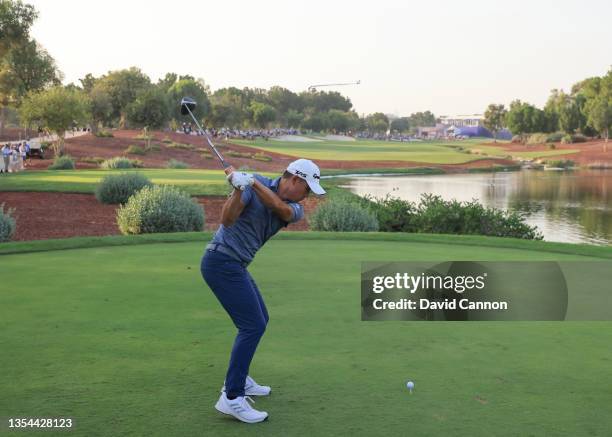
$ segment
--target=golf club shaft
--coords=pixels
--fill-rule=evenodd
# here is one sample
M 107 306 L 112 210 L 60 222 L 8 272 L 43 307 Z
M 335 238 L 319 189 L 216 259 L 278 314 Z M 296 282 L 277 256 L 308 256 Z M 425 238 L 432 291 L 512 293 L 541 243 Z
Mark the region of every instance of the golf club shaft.
M 199 130 L 205 137 L 208 144 L 214 152 L 219 159 L 222 164 L 224 169 L 230 167 L 230 164 L 228 164 L 220 153 L 216 148 L 210 139 L 208 135 L 202 128 L 188 106 L 185 106 Z

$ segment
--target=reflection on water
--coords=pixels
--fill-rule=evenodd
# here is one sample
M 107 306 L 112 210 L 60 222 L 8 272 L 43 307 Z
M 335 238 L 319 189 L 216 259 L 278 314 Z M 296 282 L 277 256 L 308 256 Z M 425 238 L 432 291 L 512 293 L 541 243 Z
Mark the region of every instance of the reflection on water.
M 417 176 L 388 176 L 358 177 L 352 178 L 346 187 L 360 195 L 370 194 L 376 197 L 384 197 L 388 194 L 408 200 L 417 201 L 422 193 L 431 193 L 440 195 L 445 199 L 455 199 L 463 201 L 476 199 L 487 206 L 514 210 L 526 213 L 526 220 L 529 224 L 538 226 L 544 235 L 544 240 L 579 243 L 608 244 L 612 243 L 612 206 L 610 202 L 612 195 L 612 171 L 605 170 L 553 171 L 541 171 L 525 170 L 517 172 Z

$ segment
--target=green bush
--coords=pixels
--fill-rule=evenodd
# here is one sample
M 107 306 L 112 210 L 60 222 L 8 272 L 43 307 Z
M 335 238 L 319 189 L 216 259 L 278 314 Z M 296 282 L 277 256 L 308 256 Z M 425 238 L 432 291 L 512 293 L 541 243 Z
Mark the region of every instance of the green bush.
M 124 234 L 130 234 L 201 231 L 204 225 L 204 211 L 202 206 L 188 195 L 171 186 L 158 186 L 154 185 L 145 187 L 131 196 L 125 205 L 120 206 L 117 212 L 117 221 L 120 231 Z
M 115 158 L 108 159 L 104 161 L 100 164 L 100 167 L 106 169 L 117 169 L 134 168 L 133 163 L 130 159 L 123 157 L 113 157 Z
M 251 158 L 252 158 L 252 155 L 249 153 L 234 151 L 230 151 L 226 153 L 228 154 L 227 155 L 232 157 Z
M 12 215 L 15 209 L 8 209 L 5 213 L 4 208 L 5 204 L 3 202 L 0 206 L 0 242 L 6 242 L 11 240 L 15 232 L 16 226 L 16 222 Z
M 527 144 L 533 145 L 535 144 L 539 144 L 546 143 L 548 140 L 548 134 L 538 133 L 534 133 L 529 136 L 527 140 Z
M 63 155 L 55 158 L 53 162 L 48 168 L 50 170 L 68 170 L 75 169 L 75 161 L 71 156 L 67 155 Z
M 553 143 L 548 143 L 547 146 L 550 150 L 554 150 L 556 149 L 556 145 Z
M 114 137 L 113 133 L 109 131 L 103 130 L 97 131 L 99 132 L 94 133 L 94 136 L 103 138 L 108 137 Z
M 252 158 L 259 161 L 268 162 L 272 161 L 272 157 L 266 155 L 262 152 L 259 152 L 252 155 Z
M 131 145 L 126 149 L 126 153 L 128 154 L 145 155 L 146 153 L 146 151 L 142 148 L 136 145 Z
M 185 169 L 190 168 L 188 164 L 178 160 L 172 159 L 170 159 L 167 163 L 166 167 L 172 169 Z
M 319 231 L 330 231 L 353 232 L 359 231 L 366 232 L 375 232 L 379 228 L 377 220 L 374 214 L 367 209 L 362 207 L 357 203 L 344 200 L 338 200 L 336 201 L 327 201 L 319 206 L 310 218 L 310 226 L 312 230 Z
M 570 160 L 549 160 L 545 162 L 548 167 L 561 168 L 571 168 L 575 166 L 575 165 L 574 161 Z
M 188 144 L 176 143 L 172 142 L 172 143 L 167 144 L 167 147 L 173 149 L 187 150 L 191 150 L 195 148 L 195 146 Z
M 144 164 L 143 161 L 136 159 L 130 159 L 130 162 L 133 168 L 144 168 Z
M 86 157 L 78 159 L 82 162 L 95 164 L 99 164 L 98 165 L 105 161 L 105 159 L 100 157 Z
M 572 142 L 575 143 L 582 143 L 587 141 L 587 137 L 584 135 L 580 134 L 576 134 L 572 136 Z
M 520 213 L 485 207 L 476 201 L 464 202 L 453 200 L 447 201 L 436 195 L 423 194 L 418 204 L 412 202 L 390 197 L 383 199 L 366 198 L 362 202 L 368 202 L 371 210 L 375 213 L 379 223 L 381 231 L 392 232 L 417 232 L 447 234 L 472 234 L 529 239 L 543 239 L 542 235 L 537 228 L 524 223 L 524 218 Z
M 571 144 L 573 143 L 573 139 L 572 135 L 567 134 L 562 137 L 561 142 L 563 144 Z
M 139 173 L 123 173 L 104 177 L 96 187 L 95 194 L 96 198 L 102 203 L 109 204 L 122 204 L 128 201 L 129 197 L 146 186 L 152 185 L 151 181 L 145 176 Z
M 548 134 L 547 137 L 546 142 L 560 142 L 564 135 L 563 132 L 556 132 L 554 133 Z

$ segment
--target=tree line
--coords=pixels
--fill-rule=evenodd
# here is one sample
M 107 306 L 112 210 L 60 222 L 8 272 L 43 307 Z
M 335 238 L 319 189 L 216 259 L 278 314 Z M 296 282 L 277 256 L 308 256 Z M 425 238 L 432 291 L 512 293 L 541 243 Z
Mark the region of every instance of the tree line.
M 63 77 L 54 60 L 44 48 L 30 36 L 30 29 L 38 14 L 34 7 L 19 0 L 0 0 L 0 135 L 5 125 L 8 113 L 17 114 L 21 125 L 34 127 L 39 126 L 59 134 L 61 144 L 65 131 L 74 125 L 89 125 L 94 132 L 100 127 L 139 128 L 144 127 L 177 129 L 182 121 L 190 121 L 180 114 L 179 101 L 184 96 L 193 97 L 197 103 L 194 115 L 208 127 L 240 129 L 275 127 L 298 128 L 314 131 L 350 132 L 363 131 L 382 134 L 390 129 L 402 133 L 414 132 L 417 126 L 435 125 L 435 117 L 430 111 L 415 113 L 410 116 L 390 120 L 388 116 L 380 112 L 360 116 L 354 109 L 350 99 L 335 91 L 303 91 L 297 93 L 277 85 L 269 89 L 225 87 L 212 92 L 203 79 L 171 72 L 155 83 L 137 67 L 108 72 L 99 77 L 87 73 L 77 84 L 61 85 Z
M 485 112 L 484 125 L 495 134 L 506 126 L 512 133 L 524 139 L 526 134 L 562 132 L 569 135 L 580 134 L 590 137 L 600 136 L 607 141 L 612 124 L 612 68 L 605 76 L 587 78 L 573 85 L 569 93 L 557 89 L 553 89 L 544 107 L 540 109 L 534 105 L 518 100 L 513 100 L 507 110 L 503 104 L 490 104 Z

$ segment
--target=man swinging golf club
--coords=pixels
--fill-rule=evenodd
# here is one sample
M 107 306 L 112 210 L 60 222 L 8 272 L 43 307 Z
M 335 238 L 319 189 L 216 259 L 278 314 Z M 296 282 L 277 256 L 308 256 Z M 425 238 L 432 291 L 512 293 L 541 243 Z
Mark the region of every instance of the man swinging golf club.
M 250 364 L 260 339 L 264 332 L 269 319 L 267 310 L 259 290 L 247 267 L 259 249 L 282 228 L 303 218 L 304 214 L 303 207 L 299 204 L 311 191 L 318 195 L 326 194 L 320 184 L 320 170 L 311 160 L 299 159 L 290 164 L 282 176 L 272 179 L 255 174 L 236 172 L 224 159 L 200 125 L 193 113 L 197 103 L 192 98 L 184 97 L 181 101 L 181 114 L 189 114 L 210 147 L 222 164 L 228 180 L 235 189 L 222 207 L 221 224 L 206 250 L 201 262 L 201 272 L 204 279 L 231 318 L 238 330 L 234 343 L 224 385 L 215 407 L 220 412 L 233 416 L 246 423 L 256 423 L 267 419 L 268 413 L 253 409 L 248 402 L 250 396 L 264 396 L 271 393 L 270 387 L 257 384 L 248 374 Z
M 219 399 L 215 406 L 217 410 L 248 423 L 256 423 L 267 419 L 268 413 L 251 408 L 249 396 L 264 396 L 271 392 L 270 387 L 257 384 L 248 374 L 251 361 L 269 319 L 265 304 L 258 288 L 247 267 L 259 249 L 282 228 L 303 218 L 305 212 L 299 202 L 308 196 L 310 190 L 319 196 L 326 193 L 319 184 L 320 170 L 313 162 L 305 159 L 298 159 L 290 164 L 282 176 L 272 179 L 255 174 L 234 171 L 231 166 L 224 169 L 234 190 L 223 206 L 220 226 L 206 250 L 201 262 L 201 270 L 203 277 L 238 329 L 234 343 L 224 385 Z

